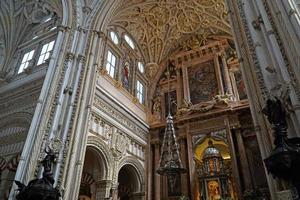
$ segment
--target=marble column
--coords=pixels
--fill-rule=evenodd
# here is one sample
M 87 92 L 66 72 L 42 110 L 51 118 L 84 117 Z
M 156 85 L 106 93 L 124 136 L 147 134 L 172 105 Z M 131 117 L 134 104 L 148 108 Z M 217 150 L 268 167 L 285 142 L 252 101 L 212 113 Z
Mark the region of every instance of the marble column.
M 229 71 L 228 66 L 226 61 L 226 57 L 224 51 L 221 55 L 222 63 L 224 71 L 224 76 L 226 88 L 226 92 L 230 97 L 231 98 L 232 98 L 233 90 L 232 85 L 230 79 Z
M 180 157 L 182 164 L 183 168 L 187 169 L 187 172 L 182 174 L 181 177 L 181 193 L 185 195 L 188 195 L 189 191 L 188 184 L 188 169 L 186 153 L 187 147 L 186 142 L 186 138 L 182 138 L 178 140 L 180 147 Z
M 189 85 L 188 76 L 187 67 L 186 65 L 182 65 L 182 77 L 183 85 L 184 99 L 188 102 L 190 102 L 190 96 Z
M 239 158 L 241 165 L 241 170 L 243 174 L 243 179 L 245 187 L 245 190 L 251 190 L 253 187 L 250 171 L 249 165 L 248 162 L 245 148 L 244 143 L 242 136 L 241 130 L 239 129 L 235 129 L 234 131 L 237 141 L 237 145 L 239 154 Z
M 177 102 L 177 109 L 179 109 L 181 107 L 182 103 L 182 84 L 183 86 L 182 81 L 184 79 L 182 79 L 180 71 L 182 70 L 180 68 L 176 68 L 176 72 L 177 82 L 176 86 Z
M 228 125 L 226 132 L 227 132 L 227 138 L 230 149 L 231 165 L 232 163 L 233 177 L 235 182 L 236 188 L 235 188 L 238 194 L 238 199 L 242 199 L 243 195 L 241 190 L 241 186 L 239 173 L 238 166 L 237 162 L 236 149 L 234 145 L 233 136 L 231 131 L 230 128 L 228 119 L 226 120 Z
M 217 80 L 218 88 L 218 93 L 222 95 L 224 95 L 224 89 L 223 85 L 222 78 L 221 70 L 219 60 L 219 55 L 217 54 L 215 54 L 214 59 L 215 72 Z

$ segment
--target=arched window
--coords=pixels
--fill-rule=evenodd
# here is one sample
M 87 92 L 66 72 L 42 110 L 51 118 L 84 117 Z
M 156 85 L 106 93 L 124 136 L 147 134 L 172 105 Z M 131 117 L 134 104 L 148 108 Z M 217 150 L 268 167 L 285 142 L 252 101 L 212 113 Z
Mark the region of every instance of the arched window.
M 137 79 L 136 90 L 136 96 L 139 102 L 142 104 L 144 103 L 144 85 L 138 80 Z
M 54 46 L 54 42 L 55 42 L 54 40 L 50 42 L 43 45 L 40 55 L 38 60 L 37 65 L 41 65 L 41 64 L 45 63 L 45 61 L 49 58 Z
M 35 50 L 32 50 L 24 54 L 19 68 L 18 73 L 18 74 L 23 72 L 26 68 L 28 68 L 31 61 L 32 61 Z
M 109 75 L 113 78 L 114 78 L 115 71 L 116 65 L 116 56 L 110 51 L 108 51 L 107 56 L 107 58 L 106 69 Z
M 144 65 L 142 62 L 138 62 L 138 70 L 142 73 L 144 73 L 145 70 Z
M 110 34 L 110 36 L 114 44 L 119 44 L 119 39 L 117 34 L 113 31 L 111 31 Z
M 133 41 L 129 36 L 125 34 L 124 37 L 125 40 L 129 46 L 133 49 L 135 48 L 134 42 Z

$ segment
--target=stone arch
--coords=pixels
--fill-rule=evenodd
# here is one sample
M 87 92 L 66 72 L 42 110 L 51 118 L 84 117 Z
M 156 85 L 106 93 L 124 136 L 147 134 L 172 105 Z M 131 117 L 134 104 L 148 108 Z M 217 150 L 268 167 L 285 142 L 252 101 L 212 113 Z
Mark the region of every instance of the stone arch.
M 128 156 L 121 159 L 119 165 L 118 164 L 118 169 L 117 171 L 119 176 L 120 169 L 121 170 L 124 166 L 128 165 L 131 166 L 134 170 L 134 174 L 135 172 L 138 179 L 138 189 L 137 187 L 136 191 L 143 192 L 145 191 L 145 170 L 141 163 L 135 158 L 130 156 Z
M 113 160 L 114 160 L 112 155 L 107 144 L 106 144 L 99 138 L 94 136 L 90 136 L 88 137 L 87 148 L 93 148 L 103 160 L 104 162 L 103 164 L 105 171 L 102 178 L 108 180 L 112 179 L 112 175 L 113 171 L 112 172 L 113 166 Z
M 9 195 L 9 191 L 13 183 L 15 176 L 20 157 L 26 138 L 27 138 L 28 130 L 30 126 L 32 118 L 32 114 L 28 112 L 14 112 L 16 113 L 11 113 L 5 116 L 0 117 L 0 148 L 1 146 L 0 153 L 1 158 L 0 169 L 1 167 L 0 174 L 0 195 L 1 193 L 0 199 L 4 198 L 5 200 Z M 1 143 L 3 137 L 7 138 L 4 144 Z M 6 160 L 4 164 L 2 159 Z
M 0 117 L 0 126 L 2 127 L 6 125 L 4 124 L 18 124 L 27 125 L 29 127 L 33 116 L 32 113 L 26 112 L 14 112 L 16 113 L 11 113 L 7 115 Z

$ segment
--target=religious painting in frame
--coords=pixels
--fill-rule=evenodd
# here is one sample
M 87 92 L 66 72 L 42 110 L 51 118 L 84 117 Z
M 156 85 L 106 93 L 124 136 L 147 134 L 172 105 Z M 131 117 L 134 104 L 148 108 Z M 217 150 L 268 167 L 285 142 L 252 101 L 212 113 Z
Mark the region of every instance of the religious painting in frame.
M 213 60 L 211 60 L 206 62 L 195 65 L 194 66 L 188 67 L 188 74 L 189 86 L 191 103 L 193 104 L 197 104 L 199 103 L 208 101 L 212 99 L 218 92 L 218 85 L 215 70 L 214 64 Z

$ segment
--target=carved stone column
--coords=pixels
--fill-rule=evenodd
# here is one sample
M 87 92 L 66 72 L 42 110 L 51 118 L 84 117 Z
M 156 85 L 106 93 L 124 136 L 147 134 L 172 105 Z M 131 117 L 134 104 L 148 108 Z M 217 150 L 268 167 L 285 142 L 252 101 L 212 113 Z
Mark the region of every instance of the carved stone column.
M 153 165 L 153 160 L 154 154 L 153 156 L 154 152 L 153 154 L 152 144 L 149 143 L 149 147 L 147 152 L 150 152 L 147 154 L 148 158 L 148 164 L 147 171 L 148 185 L 147 183 L 148 188 L 147 195 L 147 199 L 152 199 L 152 195 L 153 187 L 152 189 L 153 177 L 153 167 L 156 167 L 154 166 Z
M 112 186 L 112 181 L 110 180 L 100 180 L 95 183 L 96 185 L 96 189 L 95 200 L 104 200 L 108 198 L 109 198 L 111 186 Z
M 154 179 L 154 187 L 155 197 L 154 195 L 155 199 L 156 199 L 160 200 L 161 196 L 161 177 L 160 175 L 156 173 L 156 169 L 158 168 L 160 156 L 160 146 L 158 142 L 155 145 L 155 157 L 154 155 L 155 163 L 154 161 L 155 165 L 155 167 L 154 174 L 155 172 Z

